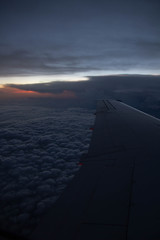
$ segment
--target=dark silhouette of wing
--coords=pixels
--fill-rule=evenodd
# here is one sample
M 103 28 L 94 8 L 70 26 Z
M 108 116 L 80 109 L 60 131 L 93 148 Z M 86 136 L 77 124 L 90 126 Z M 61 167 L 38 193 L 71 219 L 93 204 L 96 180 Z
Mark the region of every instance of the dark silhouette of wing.
M 82 162 L 82 166 L 80 170 L 51 210 L 46 215 L 38 227 L 32 235 L 31 239 L 38 240 L 65 240 L 119 240 L 123 239 L 136 240 L 156 240 L 160 239 L 160 120 L 141 112 L 118 101 L 109 100 L 99 100 L 97 108 L 95 124 L 93 128 L 93 133 L 88 154 Z

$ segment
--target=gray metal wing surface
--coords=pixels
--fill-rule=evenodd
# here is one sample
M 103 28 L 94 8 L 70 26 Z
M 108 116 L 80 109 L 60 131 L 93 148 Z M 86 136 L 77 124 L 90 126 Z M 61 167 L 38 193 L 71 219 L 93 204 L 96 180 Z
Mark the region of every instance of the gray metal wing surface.
M 127 240 L 156 240 L 160 239 L 160 120 L 146 114 L 118 101 L 110 100 L 99 100 L 97 106 L 96 119 L 88 154 L 82 162 L 83 164 L 80 170 L 59 199 L 54 206 L 46 215 L 38 227 L 32 235 L 31 239 L 38 240 L 44 239 L 49 240 L 60 240 L 64 239 L 71 240 Z

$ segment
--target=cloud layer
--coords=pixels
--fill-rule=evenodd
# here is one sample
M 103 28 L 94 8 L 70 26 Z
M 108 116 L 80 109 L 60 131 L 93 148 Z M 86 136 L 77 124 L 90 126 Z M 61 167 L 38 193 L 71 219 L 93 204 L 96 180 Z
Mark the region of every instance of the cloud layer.
M 63 53 L 55 54 L 53 49 L 45 49 L 38 52 L 34 50 L 26 49 L 21 49 L 11 50 L 8 52 L 1 51 L 3 48 L 3 44 L 0 48 L 0 77 L 17 76 L 23 76 L 58 75 L 67 75 L 76 74 L 80 73 L 84 75 L 88 74 L 93 71 L 98 73 L 105 72 L 110 72 L 115 73 L 120 71 L 125 72 L 150 73 L 159 73 L 160 60 L 160 45 L 158 40 L 149 40 L 141 39 L 137 40 L 127 39 L 123 39 L 125 40 L 120 40 L 121 44 L 116 43 L 116 45 L 114 44 L 114 40 L 108 43 L 108 47 L 104 46 L 104 49 L 97 49 L 96 51 L 87 46 L 85 52 L 79 51 L 76 47 L 71 50 L 71 52 L 67 52 L 68 47 L 67 46 Z
M 159 73 L 160 60 L 160 46 L 159 42 L 160 36 L 159 28 L 160 16 L 159 14 L 160 2 L 157 0 L 152 1 L 148 0 L 137 0 L 133 1 L 119 0 L 109 1 L 83 0 L 79 2 L 70 0 L 66 1 L 54 1 L 46 0 L 45 2 L 41 0 L 37 1 L 32 1 L 28 0 L 27 4 L 23 1 L 15 0 L 13 5 L 7 1 L 2 1 L 0 12 L 1 31 L 0 48 L 0 77 L 4 76 L 31 75 L 35 76 L 46 75 L 52 75 L 80 73 L 87 75 L 94 71 L 116 72 L 116 71 L 144 73 L 145 70 L 150 73 Z
M 97 99 L 107 98 L 120 99 L 126 103 L 156 116 L 160 117 L 159 109 L 160 103 L 160 76 L 134 75 L 120 75 L 118 76 L 102 76 L 88 77 L 91 79 L 88 81 L 72 82 L 55 82 L 38 84 L 18 85 L 8 85 L 12 88 L 18 88 L 22 90 L 31 91 L 36 91 L 42 94 L 48 93 L 61 95 L 65 91 L 71 91 L 75 97 L 66 99 L 65 100 L 61 99 L 48 99 L 44 100 L 38 99 L 34 100 L 35 104 L 62 107 L 67 106 L 78 107 L 82 107 L 95 108 Z
M 92 112 L 84 109 L 71 109 L 60 111 L 51 108 L 23 107 L 0 107 L 1 118 L 0 125 L 0 140 L 1 144 L 0 163 L 0 183 L 1 195 L 0 199 L 1 203 L 0 216 L 0 221 L 1 229 L 15 233 L 19 235 L 28 236 L 34 228 L 47 209 L 52 206 L 79 168 L 78 163 L 83 152 L 87 152 L 91 135 L 88 127 L 93 124 L 94 118 Z

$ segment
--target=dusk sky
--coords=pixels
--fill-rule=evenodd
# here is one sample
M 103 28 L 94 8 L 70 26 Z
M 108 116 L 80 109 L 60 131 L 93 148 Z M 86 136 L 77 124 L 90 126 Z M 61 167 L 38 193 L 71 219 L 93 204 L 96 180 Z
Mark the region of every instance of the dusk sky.
M 2 0 L 0 7 L 0 140 L 1 144 L 0 155 L 0 185 L 1 193 L 0 200 L 2 206 L 0 210 L 0 231 L 5 231 L 25 237 L 29 235 L 47 209 L 53 204 L 79 168 L 78 163 L 82 155 L 87 153 L 91 137 L 91 130 L 96 117 L 95 112 L 97 99 L 117 99 L 154 116 L 160 118 L 160 0 L 53 0 Z
M 76 0 L 63 0 L 59 1 L 47 0 L 23 0 L 13 0 L 15 1 L 6 0 L 1 2 L 0 15 L 0 27 L 1 31 L 0 44 L 0 82 L 1 86 L 9 83 L 16 84 L 39 83 L 63 80 L 87 80 L 87 76 L 94 76 L 120 74 L 139 74 L 160 75 L 160 16 L 159 12 L 160 8 L 160 0 L 137 0 L 133 1 L 129 0 L 114 0 L 110 1 L 104 0 L 84 0 L 80 1 Z

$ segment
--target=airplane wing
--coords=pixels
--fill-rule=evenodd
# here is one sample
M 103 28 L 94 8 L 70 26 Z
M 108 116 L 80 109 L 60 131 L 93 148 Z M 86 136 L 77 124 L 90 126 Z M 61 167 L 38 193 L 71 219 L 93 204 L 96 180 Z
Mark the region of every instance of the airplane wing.
M 160 120 L 126 105 L 118 101 L 110 100 L 102 100 L 98 102 L 96 116 L 91 142 L 87 156 L 82 162 L 82 166 L 80 170 L 59 199 L 54 206 L 46 215 L 30 238 L 36 240 L 63 240 L 123 240 L 156 240 L 160 239 Z

